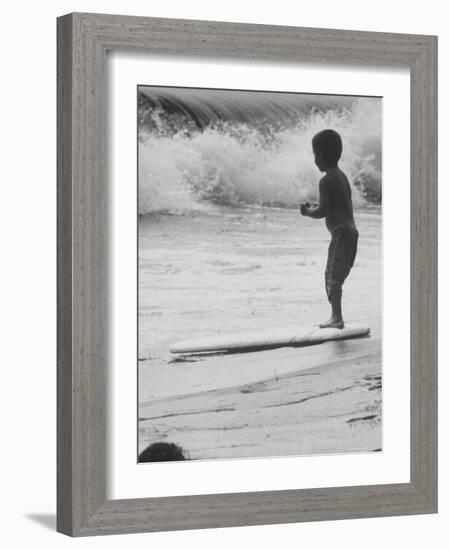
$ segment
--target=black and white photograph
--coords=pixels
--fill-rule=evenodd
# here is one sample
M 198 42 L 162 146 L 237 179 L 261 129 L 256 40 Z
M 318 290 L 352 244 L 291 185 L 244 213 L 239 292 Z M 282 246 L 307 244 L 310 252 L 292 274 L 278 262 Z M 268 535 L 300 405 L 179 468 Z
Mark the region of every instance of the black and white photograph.
M 137 87 L 138 168 L 138 462 L 296 456 L 382 452 L 382 98 L 273 91 L 189 88 L 142 85 Z

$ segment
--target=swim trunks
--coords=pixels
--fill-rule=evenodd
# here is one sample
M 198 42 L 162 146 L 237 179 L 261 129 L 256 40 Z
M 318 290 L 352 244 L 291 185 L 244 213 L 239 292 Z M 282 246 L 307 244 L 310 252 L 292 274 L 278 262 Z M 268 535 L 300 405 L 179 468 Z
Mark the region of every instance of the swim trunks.
M 350 271 L 353 266 L 357 252 L 358 234 L 357 229 L 347 228 L 337 228 L 331 232 L 331 240 L 328 251 L 328 256 L 325 274 L 325 281 L 326 291 L 329 301 L 335 296 L 342 294 L 342 286 Z

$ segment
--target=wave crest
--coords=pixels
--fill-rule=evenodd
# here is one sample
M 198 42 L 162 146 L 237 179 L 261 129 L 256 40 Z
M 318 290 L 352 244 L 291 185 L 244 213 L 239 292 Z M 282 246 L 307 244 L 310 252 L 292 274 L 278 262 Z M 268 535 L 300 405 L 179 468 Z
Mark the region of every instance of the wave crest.
M 353 200 L 355 204 L 381 201 L 381 117 L 380 100 L 373 98 L 359 98 L 348 107 L 323 110 L 313 109 L 306 115 L 295 117 L 281 128 L 269 123 L 259 124 L 233 121 L 214 121 L 202 130 L 193 131 L 180 123 L 174 132 L 142 130 L 139 139 L 139 213 L 206 211 L 215 204 L 236 206 L 249 205 L 295 208 L 304 200 L 317 201 L 317 184 L 321 176 L 314 164 L 311 143 L 313 135 L 324 128 L 333 128 L 341 134 L 343 142 L 343 152 L 340 165 L 353 186 Z M 154 116 L 159 116 L 156 110 Z

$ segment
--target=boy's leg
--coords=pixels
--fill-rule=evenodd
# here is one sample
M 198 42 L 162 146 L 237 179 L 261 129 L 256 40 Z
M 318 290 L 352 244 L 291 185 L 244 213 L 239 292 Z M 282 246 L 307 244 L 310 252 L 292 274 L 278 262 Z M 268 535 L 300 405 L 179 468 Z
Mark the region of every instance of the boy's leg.
M 331 307 L 331 316 L 328 321 L 320 324 L 320 328 L 343 328 L 344 324 L 341 305 L 342 297 L 341 286 L 340 289 L 333 289 L 328 292 L 328 299 L 330 303 Z
M 331 309 L 331 317 L 333 321 L 333 326 L 337 328 L 343 328 L 344 324 L 341 305 L 342 299 L 342 292 L 338 293 L 334 293 L 330 299 Z
M 357 240 L 358 236 L 357 232 L 338 232 L 333 235 L 329 247 L 328 258 L 325 275 L 326 289 L 327 296 L 331 306 L 331 316 L 329 320 L 319 326 L 322 328 L 343 328 L 344 324 L 341 305 L 342 295 L 342 286 L 354 262 L 357 246 Z

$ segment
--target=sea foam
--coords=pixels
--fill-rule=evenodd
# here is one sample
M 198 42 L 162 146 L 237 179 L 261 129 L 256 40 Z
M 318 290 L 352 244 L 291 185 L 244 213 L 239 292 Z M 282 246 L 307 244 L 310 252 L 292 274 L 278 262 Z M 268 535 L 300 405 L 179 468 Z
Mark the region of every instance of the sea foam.
M 215 205 L 242 206 L 272 206 L 296 209 L 303 200 L 317 201 L 317 185 L 321 175 L 314 163 L 311 144 L 313 134 L 325 128 L 332 128 L 341 134 L 343 142 L 343 152 L 339 167 L 347 174 L 353 189 L 353 201 L 357 206 L 369 202 L 380 203 L 381 196 L 381 100 L 377 98 L 357 98 L 344 102 L 328 102 L 324 105 L 294 108 L 281 96 L 278 113 L 275 108 L 260 103 L 256 117 L 241 117 L 242 101 L 229 104 L 228 96 L 225 116 L 221 116 L 218 108 L 212 117 L 209 104 L 206 115 L 201 110 L 201 99 L 199 91 L 190 109 L 186 108 L 187 102 L 175 104 L 180 108 L 174 113 L 173 104 L 164 113 L 163 102 L 153 101 L 151 108 L 146 104 L 139 114 L 147 121 L 139 126 L 139 211 L 141 215 L 158 212 L 183 213 L 194 211 L 210 211 Z M 240 109 L 238 116 L 232 117 L 232 109 Z M 220 106 L 218 99 L 213 97 L 214 104 Z

